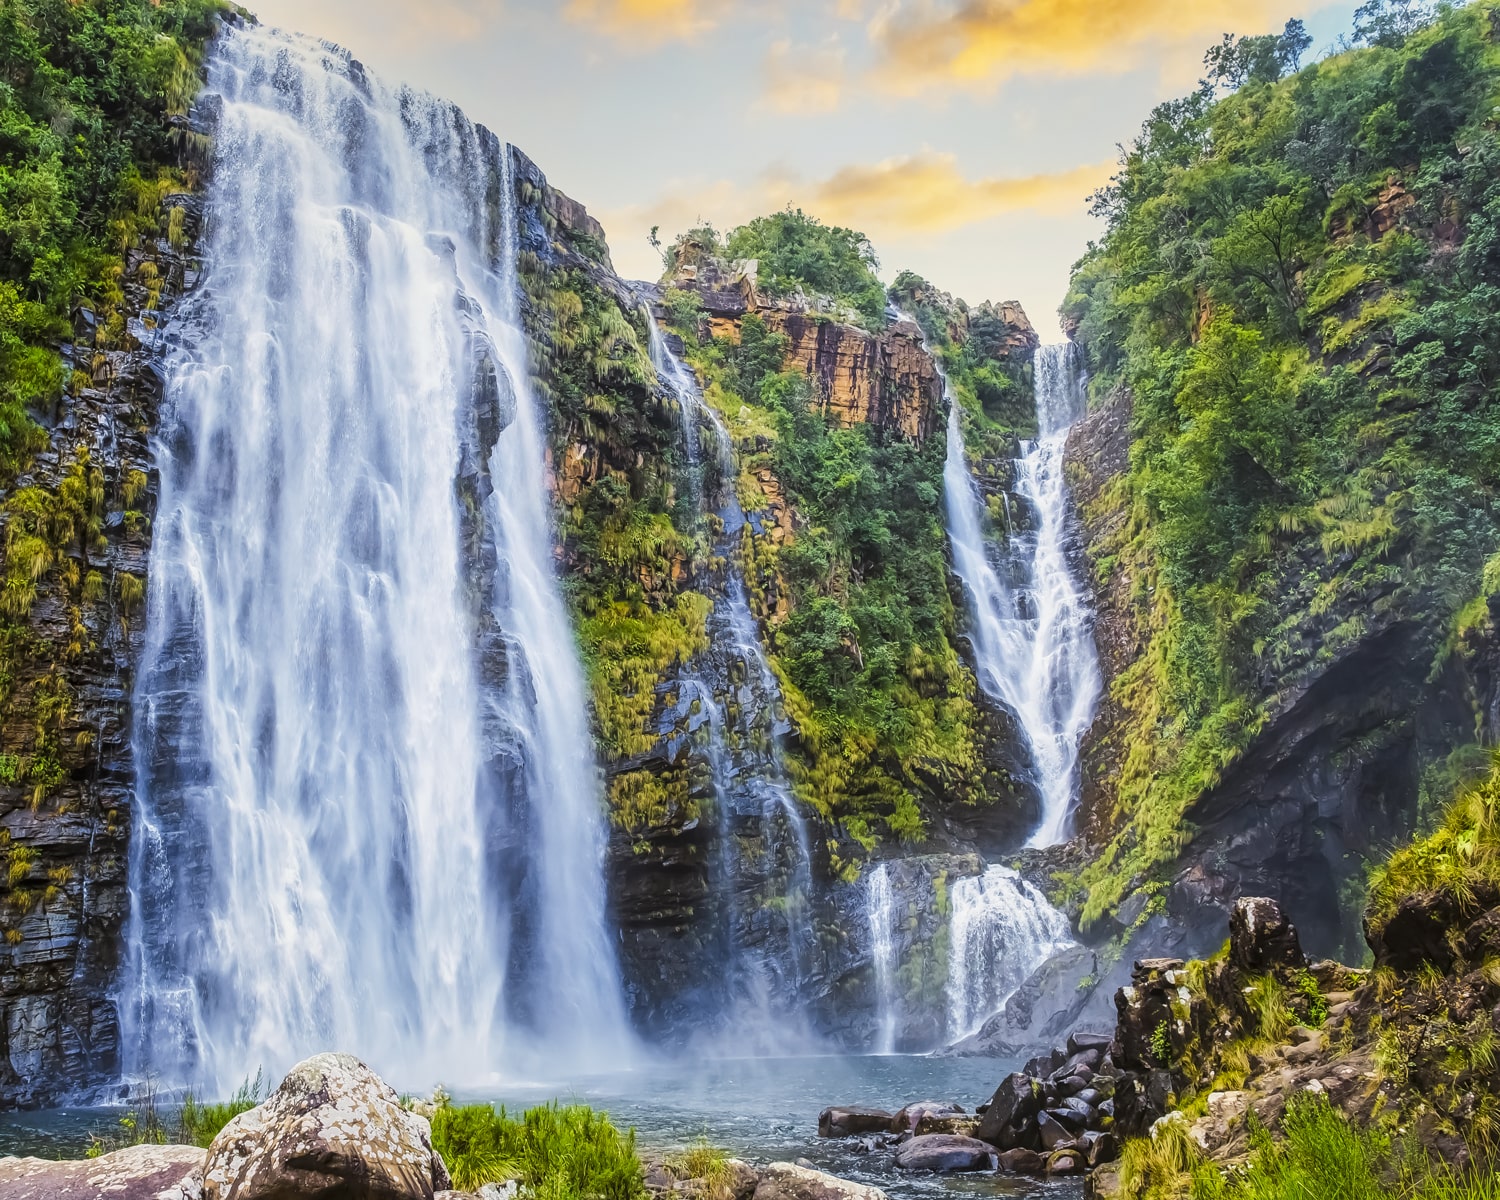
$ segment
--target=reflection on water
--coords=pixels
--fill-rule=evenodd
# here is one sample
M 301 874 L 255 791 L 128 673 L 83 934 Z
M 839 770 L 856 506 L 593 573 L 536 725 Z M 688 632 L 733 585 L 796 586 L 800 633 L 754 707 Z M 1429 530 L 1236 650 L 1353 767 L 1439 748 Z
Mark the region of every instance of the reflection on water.
M 821 1169 L 881 1187 L 895 1200 L 930 1200 L 937 1195 L 1045 1196 L 1050 1200 L 1073 1200 L 1083 1194 L 1078 1181 L 1045 1185 L 996 1175 L 938 1177 L 900 1174 L 891 1166 L 888 1152 L 858 1153 L 855 1142 L 817 1139 L 817 1114 L 829 1104 L 866 1104 L 895 1110 L 909 1102 L 926 1099 L 955 1101 L 972 1111 L 1017 1064 L 1004 1060 L 892 1056 L 722 1060 L 673 1064 L 551 1083 L 505 1086 L 488 1093 L 460 1091 L 457 1102 L 491 1101 L 514 1110 L 556 1099 L 586 1103 L 609 1112 L 618 1125 L 635 1127 L 642 1150 L 672 1150 L 702 1137 L 756 1163 L 805 1159 Z M 91 1130 L 114 1125 L 120 1110 L 84 1110 L 0 1114 L 0 1152 L 65 1157 L 81 1154 Z

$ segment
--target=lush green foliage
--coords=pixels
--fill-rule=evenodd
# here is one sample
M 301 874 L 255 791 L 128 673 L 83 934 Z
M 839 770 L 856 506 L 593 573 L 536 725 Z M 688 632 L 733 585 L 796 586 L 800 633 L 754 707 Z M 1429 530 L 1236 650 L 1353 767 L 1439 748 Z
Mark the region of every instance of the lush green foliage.
M 635 1151 L 634 1130 L 621 1135 L 605 1115 L 585 1106 L 552 1104 L 526 1111 L 518 1120 L 488 1105 L 456 1106 L 446 1102 L 440 1104 L 431 1120 L 434 1148 L 441 1154 L 457 1189 L 472 1191 L 487 1183 L 517 1181 L 522 1195 L 530 1200 L 641 1200 L 645 1194 L 641 1166 Z
M 1211 1165 L 1201 1165 L 1192 1171 L 1192 1200 L 1497 1200 L 1500 1196 L 1500 1174 L 1474 1169 L 1459 1175 L 1419 1154 L 1403 1155 L 1380 1130 L 1352 1125 L 1323 1095 L 1301 1094 L 1289 1100 L 1280 1140 L 1261 1128 L 1252 1134 L 1254 1153 L 1247 1170 L 1227 1178 Z
M 133 1108 L 120 1118 L 112 1131 L 93 1134 L 87 1153 L 90 1158 L 133 1145 L 151 1144 L 195 1145 L 207 1149 L 214 1139 L 233 1118 L 256 1107 L 265 1097 L 263 1076 L 258 1072 L 254 1080 L 247 1079 L 226 1102 L 202 1103 L 189 1091 L 175 1112 L 163 1112 L 154 1091 L 148 1090 Z
M 1489 775 L 1459 790 L 1437 831 L 1395 852 L 1373 875 L 1366 913 L 1370 927 L 1380 929 L 1395 913 L 1403 897 L 1423 892 L 1442 892 L 1451 896 L 1462 910 L 1476 913 L 1481 905 L 1500 901 L 1500 756 L 1494 757 Z
M 788 764 L 800 797 L 868 848 L 880 831 L 897 838 L 919 838 L 925 825 L 914 796 L 936 788 L 946 795 L 977 800 L 980 774 L 973 681 L 950 643 L 955 613 L 947 590 L 941 511 L 942 442 L 936 438 L 920 444 L 867 425 L 840 427 L 813 409 L 807 378 L 782 368 L 787 342 L 752 314 L 743 321 L 739 338 L 699 342 L 697 309 L 690 299 L 669 298 L 668 308 L 711 403 L 723 414 L 737 447 L 739 499 L 751 511 L 767 509 L 759 472 L 769 471 L 804 521 L 793 536 L 779 545 L 746 534 L 740 556 L 754 602 L 773 629 L 770 656 L 800 735 L 799 751 Z
M 693 230 L 681 240 L 730 260 L 756 260 L 758 264 L 758 286 L 772 296 L 783 296 L 799 288 L 810 296 L 826 296 L 847 306 L 867 329 L 876 330 L 885 325 L 886 291 L 875 273 L 879 264 L 871 243 L 863 233 L 840 227 L 829 227 L 798 209 L 789 209 L 755 219 L 731 231 L 722 242 L 711 226 Z M 669 251 L 668 266 L 673 265 L 673 251 Z
M 1113 183 L 1095 198 L 1110 232 L 1077 266 L 1064 315 L 1076 322 L 1101 394 L 1125 383 L 1134 395 L 1134 445 L 1128 478 L 1100 502 L 1126 514 L 1106 559 L 1132 581 L 1137 624 L 1148 649 L 1115 685 L 1129 722 L 1118 789 L 1119 835 L 1085 876 L 1085 924 L 1109 912 L 1131 885 L 1174 856 L 1189 836 L 1190 807 L 1250 742 L 1283 692 L 1331 661 L 1378 622 L 1413 616 L 1429 629 L 1435 656 L 1452 642 L 1446 633 L 1480 588 L 1480 569 L 1497 544 L 1493 499 L 1500 472 L 1500 425 L 1494 411 L 1500 350 L 1500 141 L 1492 111 L 1500 80 L 1492 0 L 1482 0 L 1419 25 L 1410 6 L 1376 2 L 1361 10 L 1365 45 L 1281 79 L 1296 47 L 1220 48 L 1209 69 L 1241 90 L 1217 100 L 1214 83 L 1154 111 Z
M 178 186 L 175 150 L 165 117 L 184 111 L 198 86 L 197 62 L 221 4 L 214 0 L 6 0 L 0 7 L 0 475 L 12 476 L 45 441 L 27 409 L 55 410 L 67 385 L 55 347 L 70 334 L 69 316 L 78 305 L 95 309 L 104 345 L 124 333 L 118 317 L 120 254 L 143 228 L 163 217 L 158 206 L 164 187 Z

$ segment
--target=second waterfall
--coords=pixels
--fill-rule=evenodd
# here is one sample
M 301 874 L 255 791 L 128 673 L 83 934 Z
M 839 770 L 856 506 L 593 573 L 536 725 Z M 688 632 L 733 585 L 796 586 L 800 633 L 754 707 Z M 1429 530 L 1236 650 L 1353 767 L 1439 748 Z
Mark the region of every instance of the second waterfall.
M 205 243 L 206 272 L 169 365 L 145 652 L 137 688 L 138 816 L 133 840 L 131 958 L 120 1011 L 139 1067 L 225 1092 L 261 1066 L 273 1071 L 330 1045 L 356 1053 L 403 1082 L 477 1081 L 504 1063 L 599 1064 L 628 1041 L 604 899 L 602 785 L 592 758 L 581 668 L 554 572 L 540 407 L 531 393 L 517 310 L 515 203 L 510 149 L 451 106 L 409 91 L 384 88 L 341 50 L 255 27 L 222 36 L 208 69 L 218 128 Z
M 1080 742 L 1091 721 L 1101 685 L 1088 604 L 1071 571 L 1068 556 L 1068 498 L 1063 462 L 1068 430 L 1083 414 L 1085 401 L 1076 347 L 1070 343 L 1040 347 L 1034 360 L 1038 438 L 1024 443 L 1014 465 L 1014 515 L 1004 546 L 995 551 L 986 535 L 984 506 L 966 456 L 960 404 L 949 387 L 948 449 L 944 476 L 953 565 L 969 600 L 975 663 L 980 685 L 988 696 L 1014 714 L 1024 734 L 1041 803 L 1042 821 L 1030 840 L 1033 846 L 1051 846 L 1067 838 L 1076 790 Z

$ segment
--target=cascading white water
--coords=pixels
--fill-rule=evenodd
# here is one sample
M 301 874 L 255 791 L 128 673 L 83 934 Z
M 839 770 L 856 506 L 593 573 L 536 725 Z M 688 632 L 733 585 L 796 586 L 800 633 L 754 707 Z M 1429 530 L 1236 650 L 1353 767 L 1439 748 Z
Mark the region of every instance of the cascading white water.
M 989 1016 L 1003 1009 L 1008 1000 L 1036 969 L 1073 941 L 1067 921 L 1037 889 L 1008 867 L 990 866 L 982 875 L 958 880 L 951 890 L 949 973 L 947 988 L 949 1039 L 956 1040 L 974 1033 Z
M 866 909 L 869 916 L 873 963 L 877 993 L 877 1025 L 873 1053 L 880 1055 L 889 1055 L 895 1053 L 897 1025 L 896 954 L 895 937 L 896 901 L 887 865 L 881 862 L 870 871 L 866 883 Z
M 207 93 L 221 98 L 201 285 L 168 380 L 144 659 L 137 686 L 138 815 L 133 845 L 130 956 L 121 1007 L 132 1068 L 225 1091 L 261 1066 L 274 1073 L 307 1053 L 337 1047 L 412 1085 L 481 1080 L 531 1057 L 558 1068 L 619 1052 L 628 1041 L 602 887 L 603 819 L 579 665 L 551 561 L 540 410 L 529 388 L 514 286 L 515 228 L 509 150 L 446 103 L 379 84 L 341 50 L 253 26 L 225 31 L 211 56 Z
M 768 845 L 765 867 L 767 874 L 784 865 L 786 875 L 779 898 L 785 906 L 786 961 L 770 963 L 788 994 L 770 998 L 783 1004 L 793 999 L 806 969 L 805 909 L 812 892 L 811 835 L 786 778 L 777 727 L 781 720 L 781 690 L 761 641 L 742 575 L 732 561 L 747 520 L 734 488 L 737 471 L 730 434 L 720 414 L 704 401 L 694 373 L 673 353 L 648 310 L 649 348 L 652 364 L 680 403 L 685 452 L 692 477 L 693 499 L 702 517 L 710 510 L 703 483 L 703 431 L 708 431 L 723 494 L 716 512 L 723 528 L 715 551 L 729 563 L 710 621 L 714 644 L 729 647 L 742 677 L 732 680 L 742 725 L 739 752 L 733 754 L 724 744 L 729 723 L 721 712 L 710 723 L 710 735 L 719 740 L 709 753 L 720 812 L 720 837 L 727 853 L 732 842 L 727 820 L 733 790 L 756 802 Z M 721 871 L 721 883 L 728 885 L 735 868 L 725 859 Z M 696 680 L 695 693 L 715 703 L 711 692 Z M 764 994 L 763 980 L 749 982 Z
M 1009 530 L 1009 541 L 996 561 L 985 534 L 984 507 L 965 455 L 960 409 L 949 390 L 948 448 L 944 474 L 948 523 L 954 566 L 968 596 L 978 680 L 985 692 L 1016 715 L 1027 742 L 1042 803 L 1042 821 L 1030 840 L 1032 846 L 1050 846 L 1066 840 L 1075 796 L 1080 742 L 1092 719 L 1101 684 L 1088 604 L 1067 563 L 1067 489 L 1063 461 L 1068 428 L 1084 413 L 1082 378 L 1072 343 L 1042 347 L 1034 358 L 1039 439 L 1022 445 L 1022 456 L 1015 461 L 1016 490 L 1030 517 L 1029 527 Z

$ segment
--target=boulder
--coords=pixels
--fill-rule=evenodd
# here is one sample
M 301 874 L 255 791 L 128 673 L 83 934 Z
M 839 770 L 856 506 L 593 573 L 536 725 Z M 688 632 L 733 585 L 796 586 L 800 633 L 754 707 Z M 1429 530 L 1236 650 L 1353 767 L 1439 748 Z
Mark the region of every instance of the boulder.
M 988 1103 L 976 1132 L 977 1138 L 994 1143 L 1005 1129 L 1014 1123 L 1034 1115 L 1043 1106 L 1040 1085 L 1033 1079 L 1019 1073 L 1011 1073 L 1000 1085 Z
M 1076 1174 L 1084 1169 L 1085 1161 L 1083 1152 L 1076 1148 L 1061 1148 L 1049 1155 L 1046 1164 L 1046 1173 L 1050 1175 L 1067 1175 Z
M 345 1194 L 365 1200 L 431 1200 L 435 1193 L 452 1187 L 441 1157 L 433 1150 L 429 1123 L 425 1118 L 403 1109 L 395 1092 L 358 1059 L 344 1054 L 320 1054 L 296 1066 L 263 1104 L 234 1118 L 212 1142 L 205 1166 L 203 1200 L 280 1200 L 292 1196 L 333 1197 Z
M 871 1107 L 849 1106 L 825 1108 L 819 1116 L 818 1133 L 821 1138 L 843 1138 L 862 1134 L 888 1131 L 892 1128 L 893 1114 L 885 1110 Z
M 1085 1031 L 1076 1031 L 1069 1036 L 1067 1043 L 1067 1053 L 1071 1056 L 1087 1050 L 1097 1051 L 1101 1056 L 1107 1052 L 1113 1040 L 1113 1033 L 1100 1033 Z
M 1015 1148 L 1001 1153 L 998 1157 L 999 1168 L 1010 1173 L 1033 1175 L 1041 1174 L 1045 1171 L 1046 1161 L 1040 1154 L 1026 1148 Z
M 1237 969 L 1247 975 L 1255 975 L 1277 970 L 1305 970 L 1307 963 L 1295 927 L 1285 915 L 1276 901 L 1265 897 L 1243 897 L 1236 901 L 1230 917 L 1230 960 Z
M 1119 1157 L 1119 1142 L 1113 1133 L 1106 1131 L 1089 1131 L 1082 1135 L 1081 1140 L 1089 1167 L 1097 1167 L 1104 1163 L 1112 1162 Z
M 1036 1125 L 1043 1147 L 1050 1152 L 1073 1138 L 1071 1132 L 1048 1112 L 1044 1111 L 1037 1115 Z
M 928 1100 L 909 1104 L 901 1109 L 889 1123 L 889 1127 L 892 1132 L 915 1133 L 924 1122 L 943 1121 L 966 1117 L 966 1110 L 953 1103 Z
M 144 1145 L 130 1147 L 92 1159 L 65 1162 L 11 1157 L 0 1159 L 0 1195 L 7 1200 L 125 1200 L 198 1200 L 202 1195 L 205 1152 L 199 1147 Z
M 877 1188 L 844 1180 L 811 1168 L 784 1162 L 771 1164 L 761 1170 L 759 1181 L 753 1194 L 753 1200 L 886 1200 L 885 1193 Z
M 998 1157 L 995 1147 L 978 1139 L 955 1135 L 935 1134 L 915 1137 L 903 1144 L 896 1152 L 895 1163 L 897 1167 L 906 1170 L 922 1170 L 938 1172 L 958 1172 L 990 1170 L 995 1168 Z

